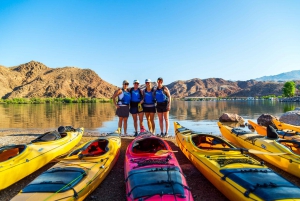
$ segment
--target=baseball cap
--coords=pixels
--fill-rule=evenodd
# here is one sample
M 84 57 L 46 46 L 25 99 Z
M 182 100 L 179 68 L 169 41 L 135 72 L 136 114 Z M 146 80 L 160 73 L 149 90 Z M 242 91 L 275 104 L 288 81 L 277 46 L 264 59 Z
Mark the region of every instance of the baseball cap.
M 164 78 L 160 77 L 156 80 L 160 80 L 163 81 L 163 79 Z
M 139 80 L 134 80 L 133 83 L 139 83 Z
M 124 84 L 129 84 L 128 80 L 124 80 L 123 83 Z
M 146 79 L 145 82 L 146 83 L 147 82 L 151 82 L 151 80 L 150 79 Z

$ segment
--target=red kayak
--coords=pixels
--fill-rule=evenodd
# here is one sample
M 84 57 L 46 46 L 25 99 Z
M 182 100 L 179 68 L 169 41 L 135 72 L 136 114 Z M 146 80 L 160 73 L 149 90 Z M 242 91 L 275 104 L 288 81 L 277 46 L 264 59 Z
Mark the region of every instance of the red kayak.
M 127 147 L 125 159 L 125 169 L 126 195 L 128 201 L 147 201 L 193 201 L 192 195 L 176 158 L 168 143 L 152 134 L 146 133 L 135 138 Z

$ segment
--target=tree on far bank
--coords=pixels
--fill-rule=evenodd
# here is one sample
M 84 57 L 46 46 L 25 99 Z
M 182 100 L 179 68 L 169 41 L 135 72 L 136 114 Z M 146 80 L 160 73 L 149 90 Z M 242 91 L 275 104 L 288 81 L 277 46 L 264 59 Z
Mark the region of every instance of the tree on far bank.
M 293 97 L 295 94 L 296 89 L 296 85 L 294 81 L 289 81 L 285 82 L 285 83 L 283 87 L 283 95 L 286 97 Z

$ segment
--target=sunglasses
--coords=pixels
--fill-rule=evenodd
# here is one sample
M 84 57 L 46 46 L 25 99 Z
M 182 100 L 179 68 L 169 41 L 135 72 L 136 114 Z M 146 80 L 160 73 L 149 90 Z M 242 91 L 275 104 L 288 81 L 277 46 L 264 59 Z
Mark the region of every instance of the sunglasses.
M 124 83 L 126 84 L 122 84 L 125 85 L 130 85 L 128 83 Z
M 140 84 L 138 83 L 133 83 L 138 85 Z
M 146 82 L 146 84 L 149 84 L 151 82 Z

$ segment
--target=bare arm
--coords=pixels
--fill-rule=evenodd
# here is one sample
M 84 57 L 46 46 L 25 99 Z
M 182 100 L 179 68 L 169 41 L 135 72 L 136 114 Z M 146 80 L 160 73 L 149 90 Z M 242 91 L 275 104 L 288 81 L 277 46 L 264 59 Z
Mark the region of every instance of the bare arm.
M 165 93 L 168 98 L 169 102 L 168 100 L 168 107 L 170 110 L 171 102 L 171 97 L 169 89 L 166 87 L 165 86 L 164 91 Z
M 118 100 L 115 99 L 119 96 L 117 95 L 120 95 L 122 91 L 121 89 L 117 89 L 114 94 L 112 98 L 113 99 L 113 103 L 114 103 L 116 107 L 118 107 L 117 102 Z
M 141 101 L 140 100 L 140 104 L 143 104 L 144 102 L 145 94 L 144 90 L 141 90 L 142 97 L 143 97 Z

